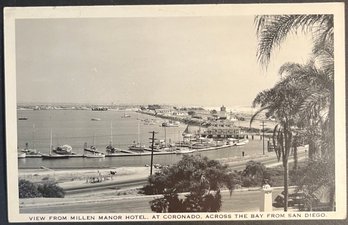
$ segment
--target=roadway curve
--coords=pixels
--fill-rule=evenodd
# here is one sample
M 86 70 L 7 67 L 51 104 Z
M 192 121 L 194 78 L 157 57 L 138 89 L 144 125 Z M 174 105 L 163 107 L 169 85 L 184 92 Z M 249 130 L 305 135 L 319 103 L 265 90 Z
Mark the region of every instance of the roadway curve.
M 89 192 L 93 192 L 102 190 L 113 189 L 118 189 L 123 188 L 123 189 L 142 186 L 146 184 L 147 182 L 147 178 L 141 178 L 139 179 L 133 179 L 135 180 L 109 182 L 101 183 L 97 183 L 86 186 L 81 186 L 72 188 L 68 188 L 64 189 L 67 195 L 81 194 L 82 193 Z M 271 157 L 273 158 L 264 158 L 254 159 L 254 161 L 262 162 L 266 167 L 281 165 L 281 161 L 279 163 L 276 157 Z M 234 170 L 243 170 L 245 167 L 245 162 L 240 162 L 242 163 L 231 164 L 229 167 Z M 299 160 L 301 160 L 305 158 L 305 152 L 300 152 L 298 155 Z M 290 163 L 293 160 L 289 160 Z

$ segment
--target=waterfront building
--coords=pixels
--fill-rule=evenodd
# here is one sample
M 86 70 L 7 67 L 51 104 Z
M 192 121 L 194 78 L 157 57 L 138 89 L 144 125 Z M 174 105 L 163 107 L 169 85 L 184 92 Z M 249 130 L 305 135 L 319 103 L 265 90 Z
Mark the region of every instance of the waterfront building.
M 239 138 L 243 137 L 243 134 L 241 133 L 241 129 L 236 126 L 235 126 L 234 122 L 227 120 L 217 120 L 212 122 L 211 122 L 210 126 L 203 131 L 202 136 L 204 137 L 218 139 L 235 138 Z

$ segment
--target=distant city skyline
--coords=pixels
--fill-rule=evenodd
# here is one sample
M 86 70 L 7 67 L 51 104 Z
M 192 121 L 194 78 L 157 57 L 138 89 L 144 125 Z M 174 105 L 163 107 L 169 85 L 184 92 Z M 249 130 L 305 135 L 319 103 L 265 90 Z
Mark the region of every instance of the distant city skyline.
M 288 39 L 280 50 L 276 52 L 266 72 L 257 62 L 256 57 L 257 42 L 253 20 L 255 16 L 206 16 L 204 17 L 96 18 L 62 19 L 20 19 L 16 21 L 16 53 L 17 103 L 51 103 L 112 104 L 158 104 L 208 106 L 215 107 L 223 105 L 230 106 L 250 106 L 257 93 L 267 88 L 271 88 L 280 78 L 277 72 L 280 66 L 286 62 L 306 63 L 311 50 L 310 36 L 300 34 Z

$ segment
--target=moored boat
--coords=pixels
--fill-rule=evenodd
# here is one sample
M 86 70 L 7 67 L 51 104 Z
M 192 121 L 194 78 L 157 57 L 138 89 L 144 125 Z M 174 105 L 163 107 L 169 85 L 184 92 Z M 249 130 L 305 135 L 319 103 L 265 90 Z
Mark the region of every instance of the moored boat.
M 132 144 L 134 145 L 129 146 L 129 147 L 128 149 L 135 152 L 144 152 L 146 149 L 147 148 L 143 145 L 138 144 L 140 143 L 135 144 L 137 143 Z
M 53 152 L 60 155 L 72 155 L 76 153 L 72 152 L 72 147 L 69 145 L 61 145 L 63 146 L 59 146 L 55 149 L 53 149 Z
M 146 147 L 140 143 L 140 124 L 138 121 L 137 132 L 137 142 L 134 141 L 132 145 L 131 146 L 130 145 L 128 149 L 134 152 L 144 152 Z
M 93 154 L 89 154 L 83 155 L 87 158 L 105 158 L 105 154 L 101 153 L 95 153 Z
M 186 154 L 195 152 L 196 151 L 188 148 L 180 148 L 174 151 L 176 152 L 174 153 L 179 154 Z
M 49 154 L 42 154 L 42 159 L 64 159 L 69 158 L 69 155 L 67 154 L 54 154 L 50 153 L 52 152 L 53 145 L 52 144 L 52 131 L 51 129 L 50 136 L 50 141 Z
M 24 149 L 20 149 L 20 150 L 22 153 L 26 153 L 27 157 L 29 155 L 40 155 L 40 152 L 36 152 L 38 151 L 35 149 L 31 149 L 29 148 L 29 144 L 27 143 L 26 142 L 25 147 Z
M 163 122 L 161 126 L 164 127 L 178 127 L 180 123 L 180 122 L 175 121 L 177 122 L 169 121 L 167 122 Z
M 20 159 L 26 158 L 26 153 L 22 152 L 18 152 L 17 154 L 17 158 Z

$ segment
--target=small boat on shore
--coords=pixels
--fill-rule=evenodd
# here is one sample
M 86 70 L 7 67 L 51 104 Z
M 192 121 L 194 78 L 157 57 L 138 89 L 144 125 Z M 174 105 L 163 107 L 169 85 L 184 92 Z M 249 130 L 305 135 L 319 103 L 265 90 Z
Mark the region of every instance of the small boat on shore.
M 28 117 L 19 117 L 18 120 L 28 120 Z
M 102 119 L 98 118 L 91 118 L 92 121 L 100 121 Z

